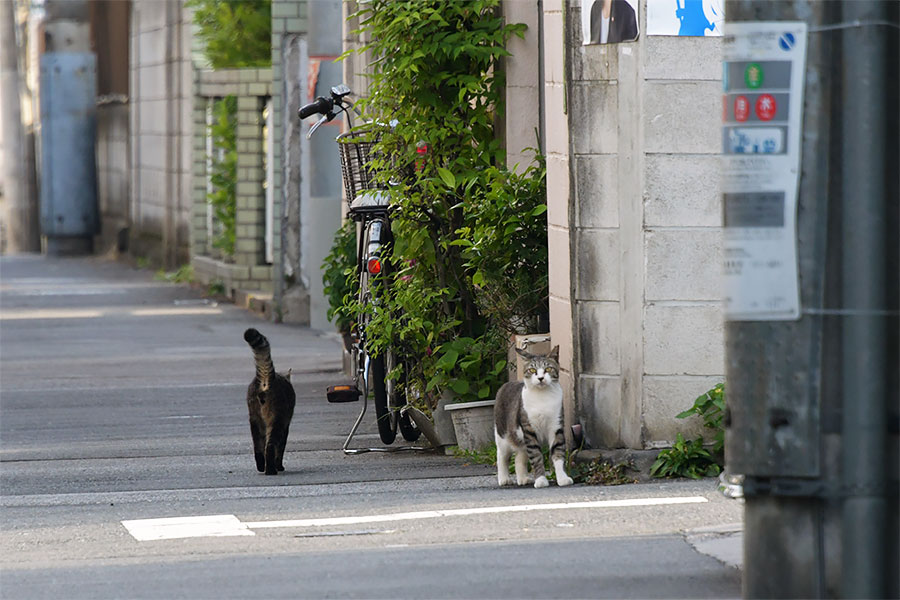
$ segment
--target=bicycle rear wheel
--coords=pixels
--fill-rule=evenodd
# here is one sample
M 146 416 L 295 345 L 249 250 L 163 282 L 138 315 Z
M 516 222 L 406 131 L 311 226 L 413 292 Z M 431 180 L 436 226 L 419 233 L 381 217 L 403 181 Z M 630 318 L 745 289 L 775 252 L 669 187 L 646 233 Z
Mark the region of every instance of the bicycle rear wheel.
M 380 356 L 373 356 L 370 360 L 370 377 L 372 384 L 377 423 L 380 438 L 384 444 L 391 444 L 395 441 L 398 424 L 398 414 L 389 401 L 390 397 L 394 392 L 392 382 L 385 378 L 391 367 L 392 360 L 392 353 L 388 351 Z

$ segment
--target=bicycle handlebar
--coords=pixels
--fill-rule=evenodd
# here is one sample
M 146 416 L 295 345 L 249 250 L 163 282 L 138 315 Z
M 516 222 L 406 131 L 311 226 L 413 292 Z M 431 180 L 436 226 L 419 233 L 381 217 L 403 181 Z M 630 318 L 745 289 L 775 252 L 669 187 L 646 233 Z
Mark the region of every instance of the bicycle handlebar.
M 304 119 L 314 114 L 328 114 L 334 107 L 334 99 L 319 96 L 314 102 L 304 106 L 299 109 L 299 117 Z

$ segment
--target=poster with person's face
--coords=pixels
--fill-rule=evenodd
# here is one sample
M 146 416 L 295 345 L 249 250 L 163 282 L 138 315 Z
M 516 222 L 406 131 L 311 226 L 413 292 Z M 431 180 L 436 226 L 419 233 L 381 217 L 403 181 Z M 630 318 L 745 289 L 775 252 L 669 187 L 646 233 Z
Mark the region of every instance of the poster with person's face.
M 585 45 L 627 42 L 636 40 L 639 34 L 637 0 L 583 0 L 582 13 L 583 41 Z

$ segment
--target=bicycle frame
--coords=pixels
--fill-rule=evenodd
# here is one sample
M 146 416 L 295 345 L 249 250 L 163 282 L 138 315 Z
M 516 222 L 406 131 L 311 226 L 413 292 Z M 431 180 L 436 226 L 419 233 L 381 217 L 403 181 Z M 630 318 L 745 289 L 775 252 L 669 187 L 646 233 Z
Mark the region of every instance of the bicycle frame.
M 351 369 L 354 374 L 354 385 L 357 396 L 362 395 L 363 404 L 359 414 L 342 446 L 342 451 L 349 455 L 370 452 L 431 451 L 435 448 L 412 446 L 366 448 L 350 448 L 351 443 L 366 413 L 370 391 L 375 391 L 376 412 L 383 413 L 378 415 L 379 433 L 386 444 L 392 443 L 399 427 L 404 438 L 411 442 L 418 438 L 419 430 L 411 425 L 410 415 L 394 404 L 393 382 L 387 380 L 386 375 L 390 370 L 389 361 L 396 357 L 391 347 L 381 356 L 373 357 L 369 350 L 366 334 L 367 317 L 360 315 L 357 320 L 355 339 L 351 347 Z M 348 170 L 342 146 L 342 164 L 350 209 L 350 218 L 359 223 L 357 251 L 357 272 L 359 276 L 359 301 L 361 305 L 377 305 L 371 285 L 373 278 L 386 275 L 383 271 L 389 269 L 386 249 L 392 241 L 387 192 L 362 185 L 362 193 L 354 194 L 355 189 L 348 181 Z M 330 121 L 343 111 L 352 132 L 351 110 L 360 114 L 346 96 L 351 93 L 346 85 L 332 87 L 331 98 L 319 97 L 316 101 L 301 108 L 298 113 L 302 119 L 317 113 L 323 116 L 310 128 L 307 138 L 311 137 L 323 123 Z M 355 165 L 362 171 L 365 165 Z

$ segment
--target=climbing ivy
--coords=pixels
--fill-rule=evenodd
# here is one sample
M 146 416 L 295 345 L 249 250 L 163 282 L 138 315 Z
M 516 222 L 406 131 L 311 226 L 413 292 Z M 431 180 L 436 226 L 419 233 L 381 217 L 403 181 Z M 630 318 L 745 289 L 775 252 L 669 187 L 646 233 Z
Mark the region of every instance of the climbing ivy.
M 208 194 L 208 200 L 212 208 L 216 226 L 213 236 L 213 247 L 220 249 L 227 257 L 233 255 L 236 237 L 236 190 L 237 168 L 236 128 L 237 112 L 237 102 L 235 96 L 228 96 L 215 102 L 213 109 L 213 119 L 209 133 L 213 141 L 214 150 L 210 180 L 212 187 L 212 192 Z
M 505 363 L 510 323 L 526 323 L 533 314 L 506 321 L 497 317 L 507 308 L 533 313 L 546 311 L 546 225 L 543 163 L 538 160 L 525 176 L 505 169 L 505 153 L 495 128 L 502 116 L 505 81 L 500 59 L 509 55 L 505 45 L 513 35 L 523 36 L 525 25 L 505 23 L 500 11 L 500 0 L 449 2 L 442 0 L 374 0 L 360 4 L 358 36 L 369 41 L 361 50 L 371 55 L 368 96 L 359 103 L 371 121 L 396 124 L 383 130 L 375 165 L 384 183 L 392 182 L 394 249 L 395 280 L 388 293 L 387 309 L 375 313 L 368 335 L 376 347 L 400 345 L 413 360 L 406 378 L 430 389 L 454 389 L 462 400 L 491 397 L 506 378 Z M 398 168 L 418 163 L 419 169 L 411 176 L 398 178 Z M 537 300 L 509 298 L 530 287 Z M 506 277 L 519 274 L 526 275 L 511 287 Z M 371 309 L 349 301 L 351 312 Z M 429 149 L 424 161 L 415 151 L 425 145 Z M 464 349 L 457 341 L 468 340 Z
M 186 6 L 192 9 L 198 38 L 202 41 L 204 55 L 214 69 L 269 66 L 271 62 L 271 0 L 188 0 Z M 214 101 L 213 120 L 208 133 L 212 138 L 214 147 L 210 178 L 213 190 L 208 196 L 215 220 L 215 229 L 213 233 L 213 247 L 218 248 L 227 257 L 233 256 L 236 236 L 236 201 L 237 155 L 236 134 L 237 106 L 235 97 L 230 96 Z
M 188 0 L 186 7 L 194 9 L 194 23 L 197 28 L 197 35 L 204 45 L 204 54 L 212 68 L 263 67 L 271 65 L 271 0 Z

